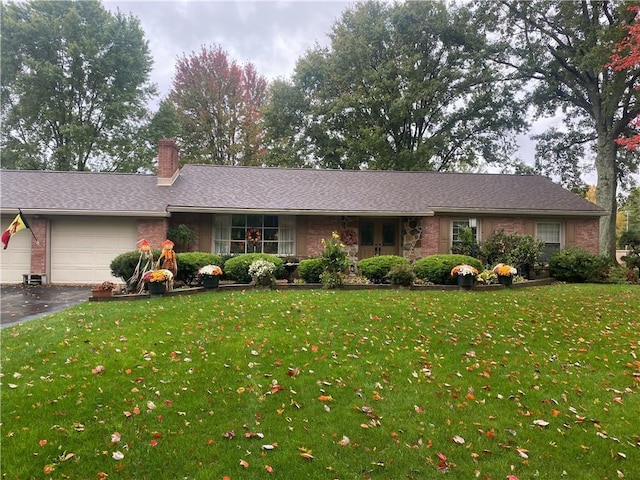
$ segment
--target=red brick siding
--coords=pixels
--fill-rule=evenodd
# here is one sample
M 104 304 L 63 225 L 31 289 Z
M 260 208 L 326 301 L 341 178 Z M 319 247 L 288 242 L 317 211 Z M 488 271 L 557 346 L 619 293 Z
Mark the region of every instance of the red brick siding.
M 580 220 L 573 220 L 575 228 L 575 245 L 580 248 L 582 248 L 595 254 L 599 253 L 599 219 L 582 219 Z
M 312 217 L 308 219 L 306 241 L 306 251 L 305 255 L 308 257 L 318 257 L 324 249 L 322 243 L 322 239 L 327 239 L 331 238 L 332 232 L 341 232 L 341 222 L 340 217 Z
M 153 249 L 161 249 L 161 244 L 166 238 L 168 227 L 168 218 L 161 218 L 159 219 L 151 219 L 141 220 L 138 224 L 138 240 L 145 239 L 150 243 Z
M 31 273 L 47 273 L 47 260 L 48 240 L 49 220 L 41 218 L 32 218 L 28 220 L 32 231 L 31 262 Z M 38 244 L 35 240 L 34 236 L 38 239 Z
M 422 217 L 422 231 L 423 239 L 421 247 L 421 251 L 422 257 L 425 257 L 439 253 L 440 225 L 440 219 L 436 217 Z

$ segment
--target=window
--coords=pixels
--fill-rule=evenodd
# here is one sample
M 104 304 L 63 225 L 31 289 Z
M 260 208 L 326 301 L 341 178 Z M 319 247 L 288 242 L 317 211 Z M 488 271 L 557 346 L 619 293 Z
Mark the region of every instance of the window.
M 464 235 L 460 235 L 467 229 L 471 229 L 472 237 L 472 243 L 476 245 L 479 243 L 479 224 L 478 219 L 472 218 L 470 219 L 458 219 L 451 221 L 452 229 L 451 233 L 452 251 L 455 251 L 464 245 L 465 242 Z
M 224 255 L 234 255 L 248 253 L 266 253 L 284 256 L 294 255 L 295 223 L 294 217 L 271 215 L 216 215 L 214 219 L 213 246 L 213 253 Z
M 560 223 L 541 223 L 536 223 L 536 237 L 545 243 L 544 250 L 538 260 L 545 263 L 549 261 L 552 255 L 561 250 L 561 227 Z

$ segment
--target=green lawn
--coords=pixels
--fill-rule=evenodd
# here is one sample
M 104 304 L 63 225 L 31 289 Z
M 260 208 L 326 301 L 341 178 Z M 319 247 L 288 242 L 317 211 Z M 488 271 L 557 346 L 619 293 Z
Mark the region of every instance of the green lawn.
M 402 290 L 338 291 L 216 291 L 193 295 L 124 302 L 90 302 L 45 318 L 1 330 L 1 462 L 2 479 L 302 479 L 426 479 L 431 478 L 474 479 L 599 479 L 640 479 L 640 289 L 636 286 L 586 285 L 556 285 L 540 287 L 483 291 L 416 291 Z

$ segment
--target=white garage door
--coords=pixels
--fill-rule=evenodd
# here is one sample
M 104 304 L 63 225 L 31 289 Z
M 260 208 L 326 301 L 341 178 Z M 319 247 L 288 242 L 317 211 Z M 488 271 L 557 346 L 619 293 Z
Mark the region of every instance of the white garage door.
M 112 277 L 110 267 L 112 260 L 118 255 L 125 252 L 136 250 L 137 236 L 137 225 L 135 219 L 123 218 L 118 219 L 108 218 L 95 218 L 80 217 L 76 218 L 53 219 L 51 225 L 51 283 L 66 284 L 96 284 L 106 280 L 121 282 L 123 281 Z
M 45 273 L 43 272 L 31 272 L 31 242 L 32 236 L 30 230 L 24 229 L 12 236 L 6 250 L 3 249 L 3 245 L 0 242 L 0 283 L 23 283 L 22 275 L 28 273 Z M 8 217 L 1 217 L 0 222 L 1 235 L 8 227 L 16 215 Z

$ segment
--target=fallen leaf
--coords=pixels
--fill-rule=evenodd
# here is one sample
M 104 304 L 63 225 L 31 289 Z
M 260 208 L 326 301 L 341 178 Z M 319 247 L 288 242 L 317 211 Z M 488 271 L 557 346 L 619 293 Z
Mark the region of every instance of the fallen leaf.
M 239 462 L 242 467 L 247 468 L 249 467 L 249 463 L 246 460 L 242 459 L 241 458 L 240 462 Z
M 462 437 L 457 435 L 452 438 L 452 439 L 454 443 L 461 445 L 465 443 L 465 439 Z
M 124 459 L 124 455 L 123 453 L 119 451 L 116 451 L 112 453 L 112 458 L 117 461 Z

